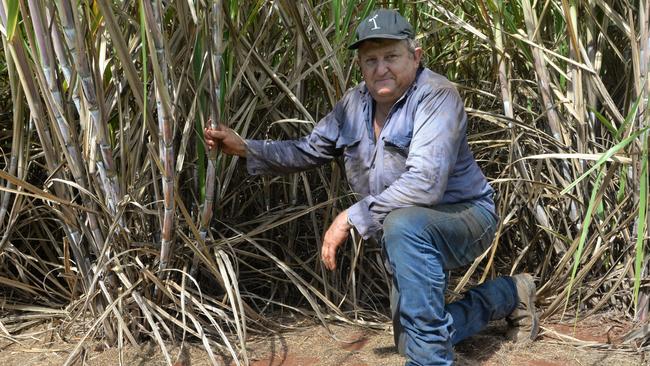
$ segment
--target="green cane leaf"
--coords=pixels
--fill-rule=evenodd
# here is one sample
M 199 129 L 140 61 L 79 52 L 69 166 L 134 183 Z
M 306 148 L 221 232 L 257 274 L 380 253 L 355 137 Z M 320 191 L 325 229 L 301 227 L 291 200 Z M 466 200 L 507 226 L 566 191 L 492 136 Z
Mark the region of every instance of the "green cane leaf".
M 648 173 L 648 155 L 649 151 L 648 142 L 648 133 L 646 132 L 643 136 L 643 149 L 642 168 L 640 176 L 639 209 L 637 224 L 637 236 L 635 246 L 635 269 L 634 274 L 633 297 L 634 308 L 636 314 L 637 310 L 641 278 L 641 274 L 643 269 L 643 263 L 645 259 L 644 243 L 646 239 L 646 231 L 648 204 L 648 182 L 649 178 Z
M 15 32 L 18 20 L 19 10 L 19 0 L 6 0 L 7 8 L 7 38 L 10 42 L 13 39 Z

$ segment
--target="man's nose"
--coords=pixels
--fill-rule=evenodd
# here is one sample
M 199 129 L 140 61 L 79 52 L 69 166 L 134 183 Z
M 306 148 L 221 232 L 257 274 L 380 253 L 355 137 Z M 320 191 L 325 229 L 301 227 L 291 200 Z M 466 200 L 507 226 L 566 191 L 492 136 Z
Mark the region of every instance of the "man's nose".
M 378 60 L 377 64 L 377 68 L 376 72 L 381 75 L 385 74 L 388 71 L 389 65 L 385 60 Z

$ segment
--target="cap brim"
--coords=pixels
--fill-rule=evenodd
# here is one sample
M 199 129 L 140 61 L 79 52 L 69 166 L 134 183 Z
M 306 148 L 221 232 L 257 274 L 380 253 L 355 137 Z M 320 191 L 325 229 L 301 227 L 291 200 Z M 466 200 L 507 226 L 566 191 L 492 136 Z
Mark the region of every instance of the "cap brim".
M 348 46 L 348 49 L 352 50 L 357 49 L 358 49 L 361 43 L 368 40 L 373 39 L 382 39 L 403 40 L 409 38 L 409 36 L 407 35 L 401 35 L 381 34 L 374 34 L 372 35 L 356 41 Z

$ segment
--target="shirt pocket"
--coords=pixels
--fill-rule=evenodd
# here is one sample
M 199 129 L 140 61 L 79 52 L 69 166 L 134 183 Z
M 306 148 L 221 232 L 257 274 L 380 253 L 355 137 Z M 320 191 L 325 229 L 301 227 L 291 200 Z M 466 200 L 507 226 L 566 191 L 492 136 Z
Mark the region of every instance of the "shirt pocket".
M 388 187 L 404 173 L 406 172 L 406 161 L 410 150 L 411 136 L 405 135 L 390 135 L 383 138 L 384 146 L 383 159 L 384 175 L 383 173 L 384 188 Z
M 359 191 L 363 185 L 364 180 L 367 187 L 367 179 L 368 169 L 367 164 L 364 163 L 364 154 L 361 137 L 357 136 L 341 136 L 337 144 L 337 148 L 342 149 L 346 175 L 349 183 L 355 191 Z

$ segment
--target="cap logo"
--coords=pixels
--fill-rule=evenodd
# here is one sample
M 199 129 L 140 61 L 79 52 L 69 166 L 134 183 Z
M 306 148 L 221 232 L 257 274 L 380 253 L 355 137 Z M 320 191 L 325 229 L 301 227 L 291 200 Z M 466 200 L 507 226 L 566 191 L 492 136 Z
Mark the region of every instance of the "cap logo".
M 373 28 L 371 28 L 371 30 L 375 30 L 382 29 L 377 25 L 376 21 L 376 17 L 377 18 L 379 14 L 376 14 L 376 15 L 369 19 L 368 18 L 368 22 L 372 22 L 373 24 Z

